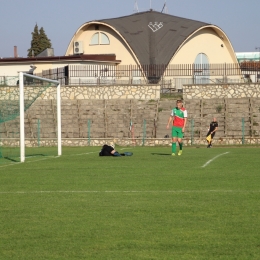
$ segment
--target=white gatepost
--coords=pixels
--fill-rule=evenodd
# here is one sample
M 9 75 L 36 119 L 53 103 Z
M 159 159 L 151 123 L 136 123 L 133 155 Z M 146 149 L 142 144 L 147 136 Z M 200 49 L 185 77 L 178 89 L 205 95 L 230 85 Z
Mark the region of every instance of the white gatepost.
M 61 135 L 61 93 L 60 82 L 56 80 L 52 80 L 44 78 L 43 78 L 29 74 L 23 73 L 24 72 L 19 72 L 19 83 L 20 103 L 20 161 L 23 162 L 25 161 L 25 138 L 24 117 L 24 76 L 31 78 L 40 80 L 55 84 L 57 89 L 56 93 L 57 97 L 57 134 L 58 152 L 58 156 L 62 156 Z
M 19 74 L 19 89 L 20 113 L 20 161 L 23 162 L 25 161 L 25 141 L 24 116 L 24 87 L 23 74 L 21 71 Z

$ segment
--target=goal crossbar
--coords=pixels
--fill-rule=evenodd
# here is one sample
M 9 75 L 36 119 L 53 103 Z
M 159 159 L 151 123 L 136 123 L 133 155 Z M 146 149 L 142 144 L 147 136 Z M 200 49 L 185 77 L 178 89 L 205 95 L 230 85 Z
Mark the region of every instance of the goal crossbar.
M 43 78 L 29 74 L 21 72 L 19 72 L 19 88 L 20 98 L 19 96 L 20 102 L 20 161 L 23 162 L 25 161 L 25 137 L 24 116 L 24 77 L 27 77 L 39 80 L 44 81 L 55 84 L 56 85 L 57 105 L 57 137 L 58 151 L 58 155 L 59 157 L 62 153 L 61 142 L 61 97 L 60 82 L 56 80 L 54 80 Z

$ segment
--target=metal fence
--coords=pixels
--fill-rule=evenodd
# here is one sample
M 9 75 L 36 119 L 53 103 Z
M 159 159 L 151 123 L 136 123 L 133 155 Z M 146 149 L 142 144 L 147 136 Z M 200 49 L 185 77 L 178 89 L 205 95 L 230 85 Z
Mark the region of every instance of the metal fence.
M 210 84 L 227 83 L 248 82 L 256 82 L 260 81 L 260 62 L 243 62 L 239 63 L 233 63 L 229 64 L 225 63 L 221 64 L 183 64 L 167 65 L 163 64 L 151 65 L 120 65 L 102 64 L 92 65 L 88 64 L 84 65 L 70 65 L 54 69 L 44 70 L 40 73 L 34 74 L 37 76 L 60 81 L 62 85 L 111 85 L 134 84 L 138 85 L 149 84 L 160 84 L 162 89 L 181 90 L 183 84 Z M 3 85 L 6 81 L 5 77 L 0 77 L 0 85 Z

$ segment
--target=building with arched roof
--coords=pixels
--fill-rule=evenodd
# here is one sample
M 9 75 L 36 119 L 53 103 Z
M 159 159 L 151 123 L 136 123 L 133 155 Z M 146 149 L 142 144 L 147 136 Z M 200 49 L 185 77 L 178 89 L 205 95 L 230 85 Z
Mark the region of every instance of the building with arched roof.
M 28 71 L 32 65 L 36 68 L 34 73 L 44 77 L 57 79 L 64 78 L 68 84 L 104 84 L 125 83 L 138 84 L 142 82 L 156 83 L 170 81 L 173 88 L 181 89 L 183 84 L 190 83 L 207 83 L 240 81 L 241 74 L 236 55 L 228 37 L 222 29 L 214 25 L 150 10 L 146 12 L 135 13 L 127 16 L 86 22 L 77 29 L 68 45 L 65 56 L 58 57 L 54 56 L 48 57 L 19 58 L 19 57 L 0 59 L 0 76 L 14 75 L 20 71 Z M 235 65 L 236 72 L 228 73 L 226 64 Z M 57 78 L 58 70 L 61 75 Z
M 174 16 L 150 10 L 146 12 L 137 13 L 127 16 L 109 19 L 98 20 L 87 22 L 80 26 L 73 36 L 69 44 L 65 55 L 86 54 L 115 54 L 117 60 L 121 60 L 120 65 L 135 65 L 142 68 L 146 65 L 163 65 L 159 77 L 163 76 L 169 66 L 184 64 L 237 64 L 237 59 L 230 41 L 225 33 L 222 29 L 215 25 L 189 19 Z M 207 77 L 215 77 L 206 71 Z M 204 74 L 199 76 L 205 76 L 205 71 Z

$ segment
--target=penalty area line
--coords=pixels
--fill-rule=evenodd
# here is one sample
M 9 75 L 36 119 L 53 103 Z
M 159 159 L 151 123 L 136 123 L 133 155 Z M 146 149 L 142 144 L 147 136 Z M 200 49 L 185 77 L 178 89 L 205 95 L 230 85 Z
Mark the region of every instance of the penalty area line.
M 216 156 L 210 160 L 206 162 L 203 166 L 200 166 L 203 168 L 210 164 L 210 163 L 219 157 L 225 155 L 229 153 L 230 152 L 225 152 L 227 153 L 220 154 Z
M 96 152 L 92 152 L 77 154 L 63 155 L 59 156 L 61 155 L 51 156 L 47 156 L 43 158 L 41 158 L 37 160 L 33 160 L 31 161 L 25 160 L 25 162 L 13 162 L 8 164 L 2 165 L 0 167 L 1 168 L 13 166 L 16 166 L 20 164 L 26 164 L 33 163 L 45 160 L 54 159 L 56 159 L 62 157 L 67 157 L 78 156 L 91 154 L 99 152 L 97 150 Z M 29 157 L 24 157 L 28 159 L 29 158 L 35 158 L 38 156 L 27 156 Z
M 96 153 L 98 153 L 98 151 L 94 151 L 96 152 L 90 152 L 78 154 L 64 155 L 61 156 L 70 156 L 68 157 L 74 156 L 78 156 L 91 154 Z

